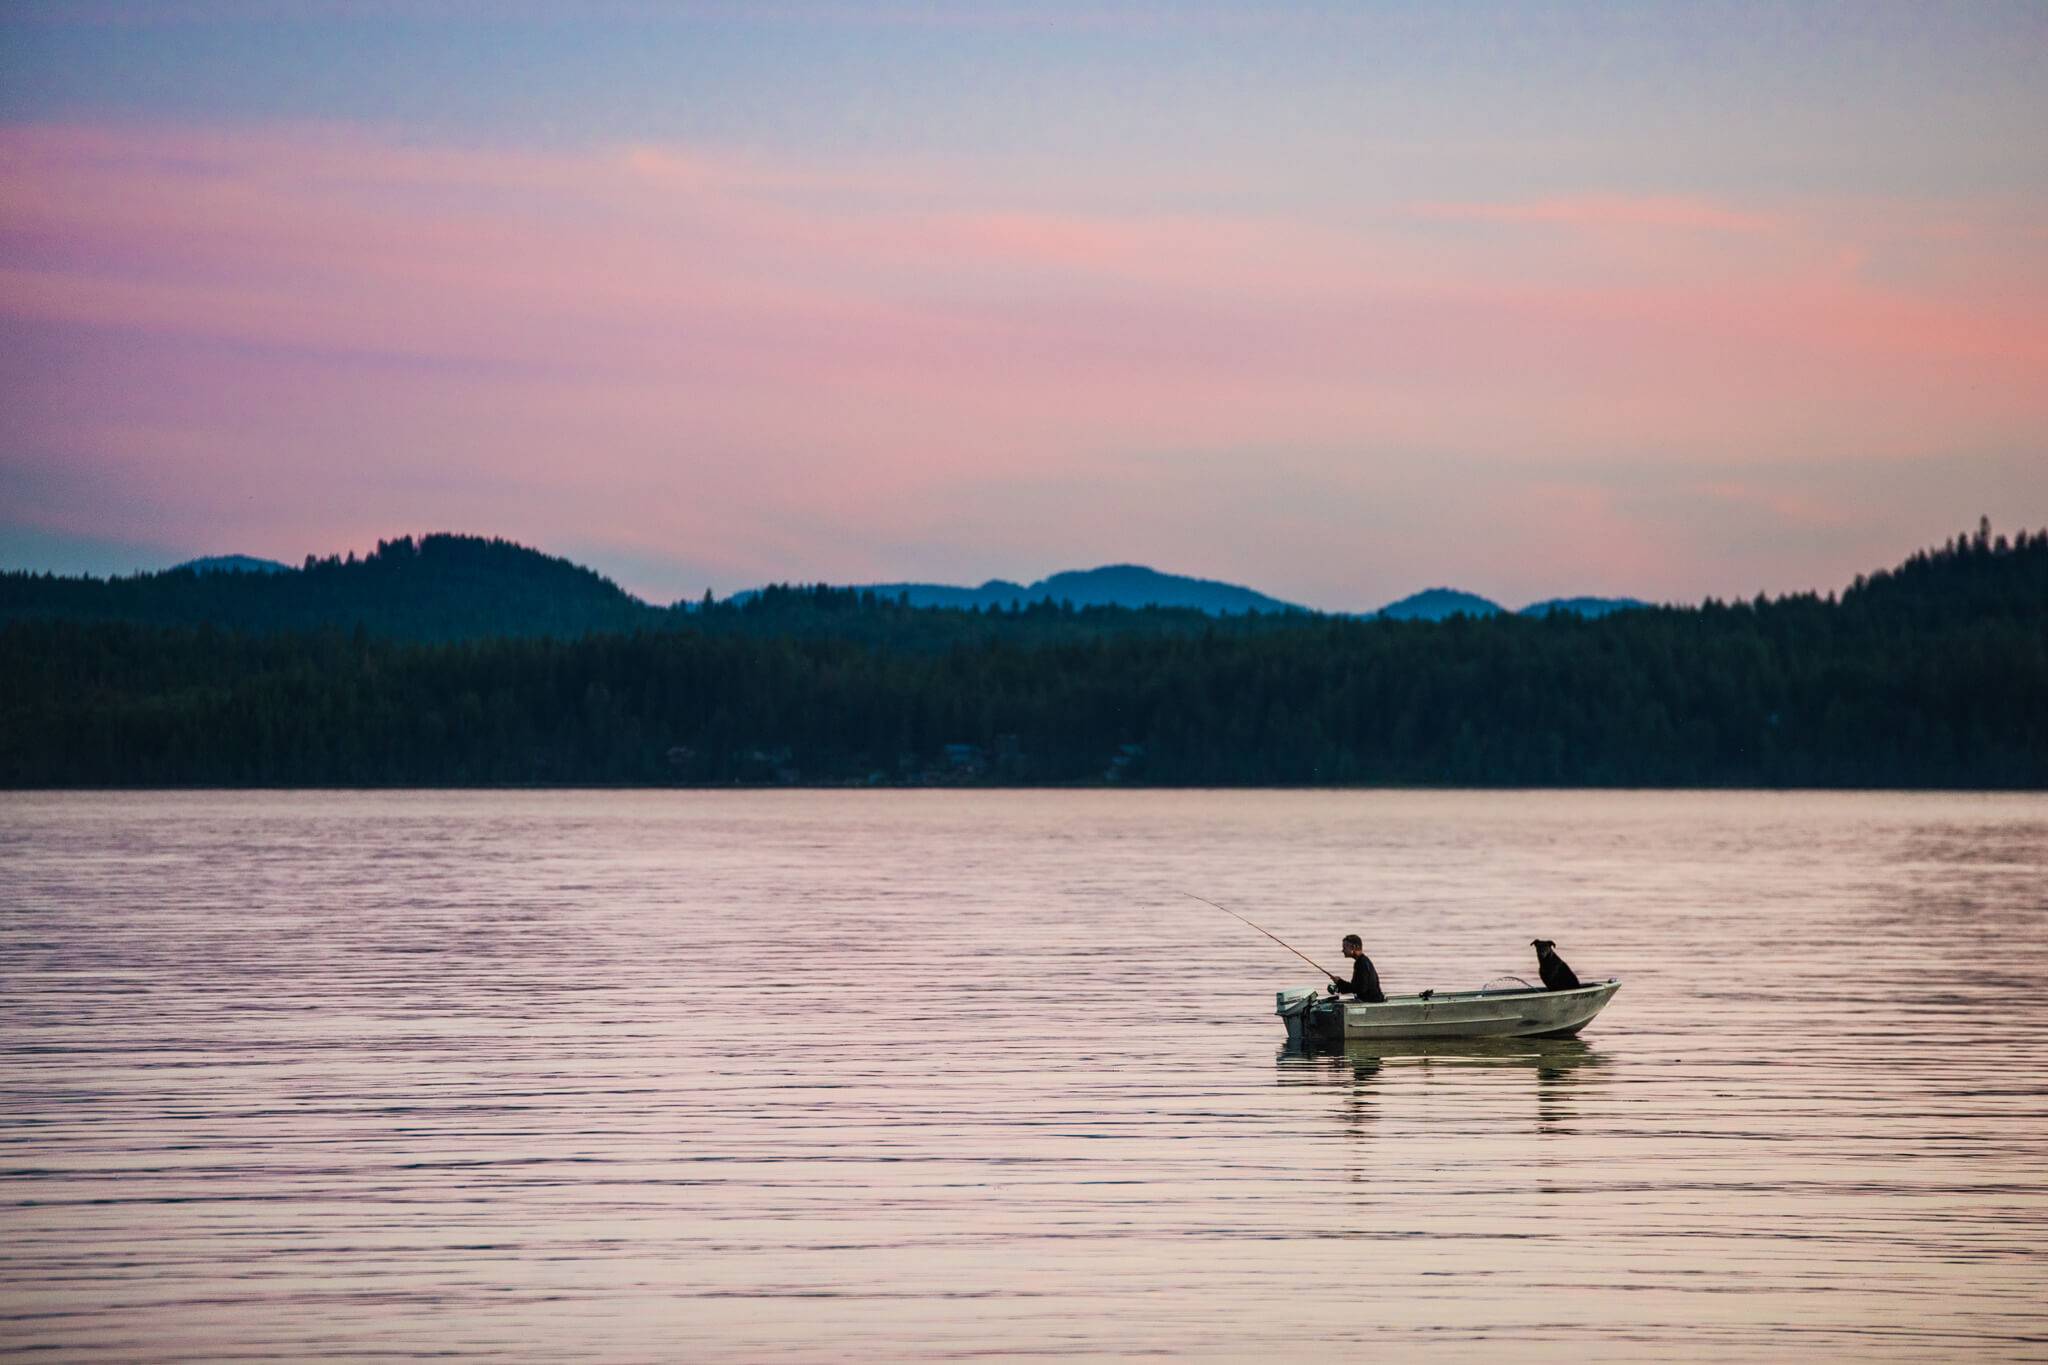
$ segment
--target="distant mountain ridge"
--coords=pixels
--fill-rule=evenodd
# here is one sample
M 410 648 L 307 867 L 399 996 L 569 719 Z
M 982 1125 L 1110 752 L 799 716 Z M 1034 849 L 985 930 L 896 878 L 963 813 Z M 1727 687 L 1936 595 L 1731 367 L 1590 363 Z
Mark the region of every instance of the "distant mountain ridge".
M 594 632 L 625 632 L 660 623 L 674 614 L 648 605 L 590 569 L 501 539 L 440 533 L 382 541 L 368 556 L 308 557 L 302 568 L 240 568 L 241 555 L 194 562 L 169 571 L 106 579 L 57 577 L 19 573 L 0 573 L 0 617 L 119 621 L 159 625 L 207 625 L 253 633 L 362 629 L 381 636 L 425 641 L 529 637 L 572 638 Z
M 1433 587 L 1372 610 L 1357 612 L 1320 612 L 1235 584 L 1163 572 L 1133 563 L 1056 573 L 1027 585 L 995 578 L 976 587 L 920 582 L 903 582 L 850 585 L 851 592 L 871 592 L 886 600 L 907 600 L 912 607 L 990 611 L 1053 600 L 1078 607 L 1173 608 L 1198 610 L 1213 616 L 1295 613 L 1438 622 L 1460 614 L 1476 618 L 1505 614 L 1508 609 L 1487 597 L 1448 587 Z M 1520 609 L 1519 615 L 1542 616 L 1555 612 L 1593 618 L 1649 605 L 1637 599 L 1579 596 L 1547 599 Z M 743 602 L 762 591 L 755 589 L 733 595 L 728 601 Z
M 1493 600 L 1461 590 L 1439 587 L 1413 594 L 1367 615 L 1389 619 L 1442 621 L 1460 615 L 1477 618 L 1506 614 L 1507 609 Z M 1555 614 L 1595 619 L 1621 611 L 1645 608 L 1649 603 L 1631 597 L 1576 596 L 1541 600 L 1520 608 L 1516 615 L 1539 618 Z
M 1410 595 L 1369 614 L 1387 619 L 1437 621 L 1460 615 L 1477 618 L 1502 614 L 1505 609 L 1492 600 L 1461 590 L 1437 587 Z
M 1200 629 L 1203 620 L 1257 631 L 1301 617 L 1427 621 L 1506 614 L 1501 604 L 1475 594 L 1439 586 L 1364 613 L 1317 612 L 1243 586 L 1124 563 L 1060 572 L 1027 584 L 995 578 L 975 588 L 913 581 L 846 587 L 780 585 L 733 594 L 708 613 L 703 603 L 652 606 L 591 569 L 502 539 L 437 533 L 383 541 L 368 555 L 308 557 L 302 568 L 240 554 L 199 557 L 169 570 L 104 579 L 19 572 L 0 573 L 0 619 L 42 617 L 218 627 L 253 632 L 365 629 L 374 634 L 424 641 L 532 636 L 571 638 L 594 632 L 685 629 L 923 641 L 928 646 L 996 630 L 1036 638 L 1125 631 L 1180 633 Z M 1591 617 L 1642 604 L 1631 600 L 1580 597 L 1533 604 L 1523 615 L 1565 612 Z M 889 606 L 889 618 L 848 611 L 864 600 Z M 1073 617 L 1069 625 L 1054 626 L 1048 613 Z
M 1159 571 L 1135 564 L 1115 564 L 1087 570 L 1062 571 L 1028 585 L 995 578 L 975 588 L 913 582 L 859 585 L 856 591 L 874 591 L 880 598 L 907 599 L 911 606 L 990 610 L 1045 601 L 1068 602 L 1077 607 L 1100 606 L 1186 608 L 1216 615 L 1305 612 L 1309 610 L 1238 585 Z

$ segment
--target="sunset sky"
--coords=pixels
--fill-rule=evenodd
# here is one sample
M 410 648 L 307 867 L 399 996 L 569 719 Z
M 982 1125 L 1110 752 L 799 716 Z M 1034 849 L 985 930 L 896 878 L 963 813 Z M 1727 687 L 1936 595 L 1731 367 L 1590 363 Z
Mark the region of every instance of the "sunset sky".
M 780 580 L 976 582 L 1123 561 L 1235 581 L 1317 608 L 1362 609 L 1437 583 L 1520 602 L 1582 592 L 1681 600 L 1840 585 L 1968 525 L 2048 525 L 2048 4 L 773 4 L 13 0 L 0 10 L 0 566 L 115 572 L 225 551 L 296 560 L 438 528 L 505 535 L 592 565 L 656 601 Z

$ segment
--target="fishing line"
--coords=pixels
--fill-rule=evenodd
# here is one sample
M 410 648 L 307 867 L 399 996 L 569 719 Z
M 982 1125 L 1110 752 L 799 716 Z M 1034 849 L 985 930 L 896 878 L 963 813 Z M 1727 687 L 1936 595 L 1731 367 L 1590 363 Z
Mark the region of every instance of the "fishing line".
M 1315 968 L 1331 981 L 1343 980 L 1339 975 L 1330 971 L 1265 929 L 1238 913 L 1213 901 L 1183 890 L 1181 894 L 1188 896 L 1232 916 L 1263 935 Z

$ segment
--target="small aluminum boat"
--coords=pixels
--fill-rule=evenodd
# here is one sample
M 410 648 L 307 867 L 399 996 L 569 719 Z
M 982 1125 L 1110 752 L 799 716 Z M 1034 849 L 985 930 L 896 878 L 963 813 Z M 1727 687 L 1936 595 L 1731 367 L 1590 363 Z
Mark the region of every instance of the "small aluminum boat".
M 1427 1038 L 1571 1037 L 1592 1020 L 1619 989 L 1618 979 L 1558 991 L 1528 985 L 1391 997 L 1383 1003 L 1368 1004 L 1321 994 L 1312 988 L 1278 992 L 1276 1012 L 1286 1024 L 1289 1045 L 1380 1039 Z

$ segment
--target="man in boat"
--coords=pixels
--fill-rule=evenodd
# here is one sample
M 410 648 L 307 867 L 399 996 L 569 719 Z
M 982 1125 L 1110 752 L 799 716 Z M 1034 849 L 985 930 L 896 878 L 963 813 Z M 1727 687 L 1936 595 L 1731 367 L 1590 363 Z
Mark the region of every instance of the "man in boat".
M 1373 963 L 1364 953 L 1360 936 L 1351 933 L 1342 940 L 1342 953 L 1353 961 L 1352 976 L 1348 983 L 1336 977 L 1331 978 L 1333 992 L 1352 992 L 1361 1003 L 1384 1003 L 1385 999 Z

